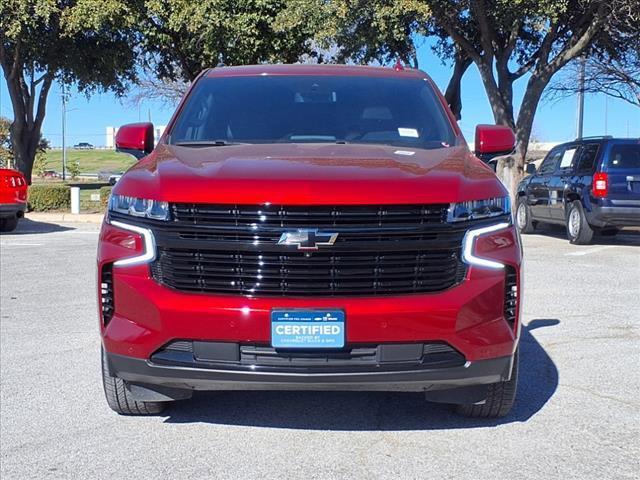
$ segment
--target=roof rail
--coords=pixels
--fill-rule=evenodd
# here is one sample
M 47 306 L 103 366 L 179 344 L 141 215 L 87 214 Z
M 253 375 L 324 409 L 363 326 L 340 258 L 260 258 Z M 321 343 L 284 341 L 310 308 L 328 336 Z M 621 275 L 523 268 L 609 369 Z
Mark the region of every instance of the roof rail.
M 610 135 L 601 135 L 599 136 L 588 136 L 576 138 L 575 142 L 576 141 L 583 140 L 602 139 L 611 139 L 614 137 Z

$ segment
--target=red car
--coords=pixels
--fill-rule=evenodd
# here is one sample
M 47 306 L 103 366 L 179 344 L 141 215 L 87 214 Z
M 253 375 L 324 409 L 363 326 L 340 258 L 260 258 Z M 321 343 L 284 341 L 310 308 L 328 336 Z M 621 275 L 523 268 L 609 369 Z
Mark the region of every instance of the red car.
M 24 176 L 18 171 L 10 169 L 0 169 L 0 232 L 10 232 L 16 229 L 19 219 L 23 217 L 26 209 L 27 195 L 27 183 Z
M 191 86 L 155 149 L 152 124 L 124 125 L 116 135 L 117 148 L 141 158 L 114 187 L 99 242 L 98 261 L 100 317 L 104 387 L 109 407 L 122 414 L 157 414 L 170 401 L 189 398 L 195 390 L 257 389 L 378 390 L 423 392 L 428 400 L 456 404 L 462 414 L 486 417 L 506 416 L 514 401 L 517 381 L 521 286 L 521 245 L 512 221 L 508 193 L 488 166 L 471 153 L 447 105 L 429 77 L 419 70 L 340 66 L 258 66 L 214 68 L 203 72 Z M 477 155 L 504 153 L 513 149 L 513 132 L 502 127 L 479 126 L 476 133 Z

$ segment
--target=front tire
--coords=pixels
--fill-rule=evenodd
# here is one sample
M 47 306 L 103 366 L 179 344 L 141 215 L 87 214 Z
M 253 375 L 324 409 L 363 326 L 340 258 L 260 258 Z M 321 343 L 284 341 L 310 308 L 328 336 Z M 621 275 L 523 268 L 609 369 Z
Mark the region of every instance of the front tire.
M 536 224 L 532 220 L 530 207 L 527 204 L 526 197 L 522 196 L 517 199 L 516 218 L 516 224 L 518 229 L 521 234 L 527 234 L 534 233 Z
M 519 348 L 514 355 L 514 361 L 512 373 L 510 380 L 496 383 L 488 385 L 486 401 L 482 404 L 465 404 L 456 406 L 456 412 L 461 415 L 473 418 L 500 418 L 506 416 L 511 410 L 515 402 L 517 388 L 519 365 Z
M 584 245 L 591 243 L 595 231 L 589 225 L 581 203 L 579 200 L 574 200 L 571 204 L 566 217 L 566 222 L 567 236 L 571 244 Z
M 103 386 L 106 399 L 109 406 L 112 410 L 122 415 L 137 415 L 139 416 L 160 414 L 165 408 L 167 402 L 146 402 L 134 400 L 123 379 L 111 376 L 108 370 L 106 356 L 103 349 L 101 353 Z
M 0 232 L 10 232 L 14 231 L 17 227 L 18 223 L 18 218 L 16 217 L 11 217 L 7 218 L 4 218 L 0 219 Z

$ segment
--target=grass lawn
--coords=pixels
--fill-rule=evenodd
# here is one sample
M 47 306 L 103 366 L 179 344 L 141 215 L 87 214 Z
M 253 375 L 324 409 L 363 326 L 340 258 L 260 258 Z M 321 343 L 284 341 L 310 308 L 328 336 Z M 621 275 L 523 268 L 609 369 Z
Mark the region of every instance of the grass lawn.
M 78 161 L 80 168 L 80 173 L 119 172 L 125 171 L 137 161 L 134 158 L 126 154 L 116 152 L 113 150 L 79 150 L 67 149 L 67 163 Z M 46 169 L 58 172 L 62 172 L 62 150 L 47 150 L 47 158 Z

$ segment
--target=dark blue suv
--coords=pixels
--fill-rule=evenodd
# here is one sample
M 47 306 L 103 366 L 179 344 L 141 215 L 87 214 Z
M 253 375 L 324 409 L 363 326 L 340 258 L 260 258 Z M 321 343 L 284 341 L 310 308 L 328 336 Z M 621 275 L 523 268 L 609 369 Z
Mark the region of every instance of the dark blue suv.
M 604 235 L 615 235 L 621 227 L 640 226 L 640 139 L 616 139 L 608 137 L 586 138 L 556 146 L 546 156 L 537 171 L 529 164 L 527 173 L 532 173 L 520 182 L 517 193 L 516 223 L 521 233 L 533 233 L 539 223 L 550 223 L 566 225 L 568 240 L 575 244 L 589 244 L 595 232 Z

